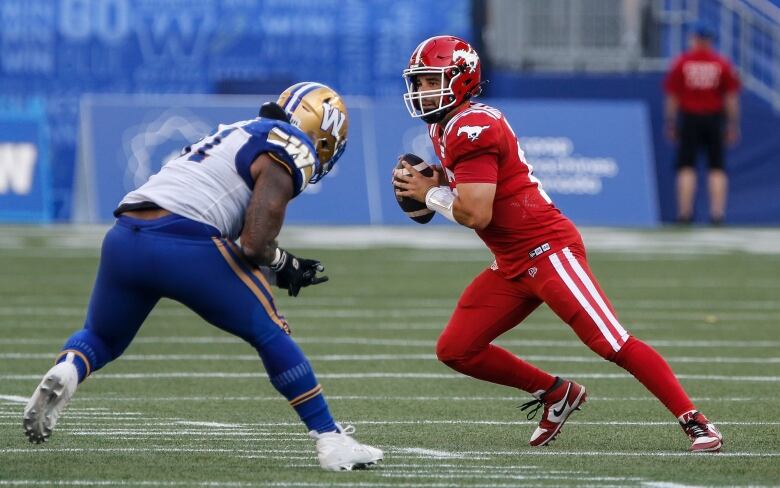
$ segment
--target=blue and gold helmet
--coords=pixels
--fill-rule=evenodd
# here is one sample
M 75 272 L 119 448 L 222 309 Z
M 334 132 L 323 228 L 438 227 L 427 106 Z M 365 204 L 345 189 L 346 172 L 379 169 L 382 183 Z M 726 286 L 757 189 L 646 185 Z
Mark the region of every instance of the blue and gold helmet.
M 302 82 L 287 88 L 280 96 L 277 102 L 285 111 L 290 118 L 290 122 L 309 136 L 316 150 L 321 169 L 311 176 L 309 182 L 314 184 L 330 171 L 341 156 L 346 146 L 349 121 L 346 107 L 341 97 L 337 92 L 325 85 L 314 82 Z

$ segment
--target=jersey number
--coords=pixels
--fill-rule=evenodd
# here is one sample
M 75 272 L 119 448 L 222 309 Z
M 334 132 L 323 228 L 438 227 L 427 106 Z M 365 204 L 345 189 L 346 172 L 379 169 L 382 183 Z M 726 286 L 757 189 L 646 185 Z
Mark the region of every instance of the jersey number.
M 205 137 L 193 144 L 185 147 L 182 151 L 181 156 L 191 153 L 187 160 L 192 162 L 201 163 L 208 155 L 208 151 L 214 147 L 220 144 L 225 137 L 235 130 L 235 128 L 228 128 L 214 135 Z

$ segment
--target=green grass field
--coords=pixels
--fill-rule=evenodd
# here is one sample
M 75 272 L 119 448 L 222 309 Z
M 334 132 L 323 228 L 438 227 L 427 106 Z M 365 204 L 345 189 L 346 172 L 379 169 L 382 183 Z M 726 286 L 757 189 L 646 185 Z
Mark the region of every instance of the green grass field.
M 41 230 L 6 238 L 0 228 L 0 486 L 417 487 L 645 486 L 654 487 L 713 486 L 771 486 L 780 484 L 780 255 L 707 251 L 704 255 L 669 252 L 655 254 L 591 251 L 591 265 L 629 331 L 654 345 L 668 360 L 699 408 L 718 424 L 725 437 L 722 454 L 694 456 L 686 452 L 689 442 L 673 418 L 641 385 L 616 366 L 597 358 L 545 308 L 497 342 L 553 373 L 573 378 L 589 388 L 590 400 L 551 447 L 535 449 L 526 445 L 534 426 L 517 407 L 528 395 L 460 376 L 435 360 L 434 343 L 462 288 L 491 261 L 487 251 L 383 248 L 344 251 L 306 249 L 299 254 L 321 258 L 332 281 L 306 290 L 296 300 L 277 293 L 277 304 L 290 322 L 294 336 L 311 359 L 338 421 L 356 426 L 358 439 L 385 449 L 385 462 L 375 470 L 331 474 L 318 468 L 312 443 L 292 410 L 269 384 L 253 349 L 209 325 L 178 304 L 165 300 L 156 308 L 125 355 L 83 383 L 50 442 L 31 446 L 22 434 L 21 413 L 25 402 L 67 336 L 80 327 L 97 263 L 97 248 L 66 242 L 60 247 Z M 672 234 L 673 239 L 685 240 L 688 233 Z

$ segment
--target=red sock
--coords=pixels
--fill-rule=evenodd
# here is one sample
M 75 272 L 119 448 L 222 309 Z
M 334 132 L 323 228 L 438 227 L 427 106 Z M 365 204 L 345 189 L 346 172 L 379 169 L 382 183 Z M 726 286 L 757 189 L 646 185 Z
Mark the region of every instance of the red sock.
M 614 362 L 629 372 L 660 400 L 676 418 L 688 411 L 696 409 L 679 382 L 671 368 L 663 357 L 649 345 L 631 336 L 614 358 Z
M 478 353 L 466 358 L 441 358 L 442 362 L 459 372 L 481 380 L 517 388 L 530 393 L 548 389 L 555 381 L 555 377 L 526 362 L 504 349 L 490 344 Z

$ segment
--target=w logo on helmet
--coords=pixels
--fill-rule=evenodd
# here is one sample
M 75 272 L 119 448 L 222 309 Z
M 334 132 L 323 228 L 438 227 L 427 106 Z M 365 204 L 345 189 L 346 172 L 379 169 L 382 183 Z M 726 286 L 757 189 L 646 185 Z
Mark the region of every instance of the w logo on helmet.
M 326 131 L 330 131 L 334 138 L 339 139 L 339 133 L 346 119 L 346 114 L 342 113 L 337 107 L 333 107 L 329 103 L 325 102 L 323 105 L 323 114 L 321 126 L 321 130 Z
M 466 65 L 468 66 L 469 72 L 473 73 L 477 68 L 479 62 L 479 58 L 477 53 L 472 49 L 467 50 L 457 50 L 453 51 L 452 58 L 453 64 L 457 65 L 459 60 L 463 59 Z

